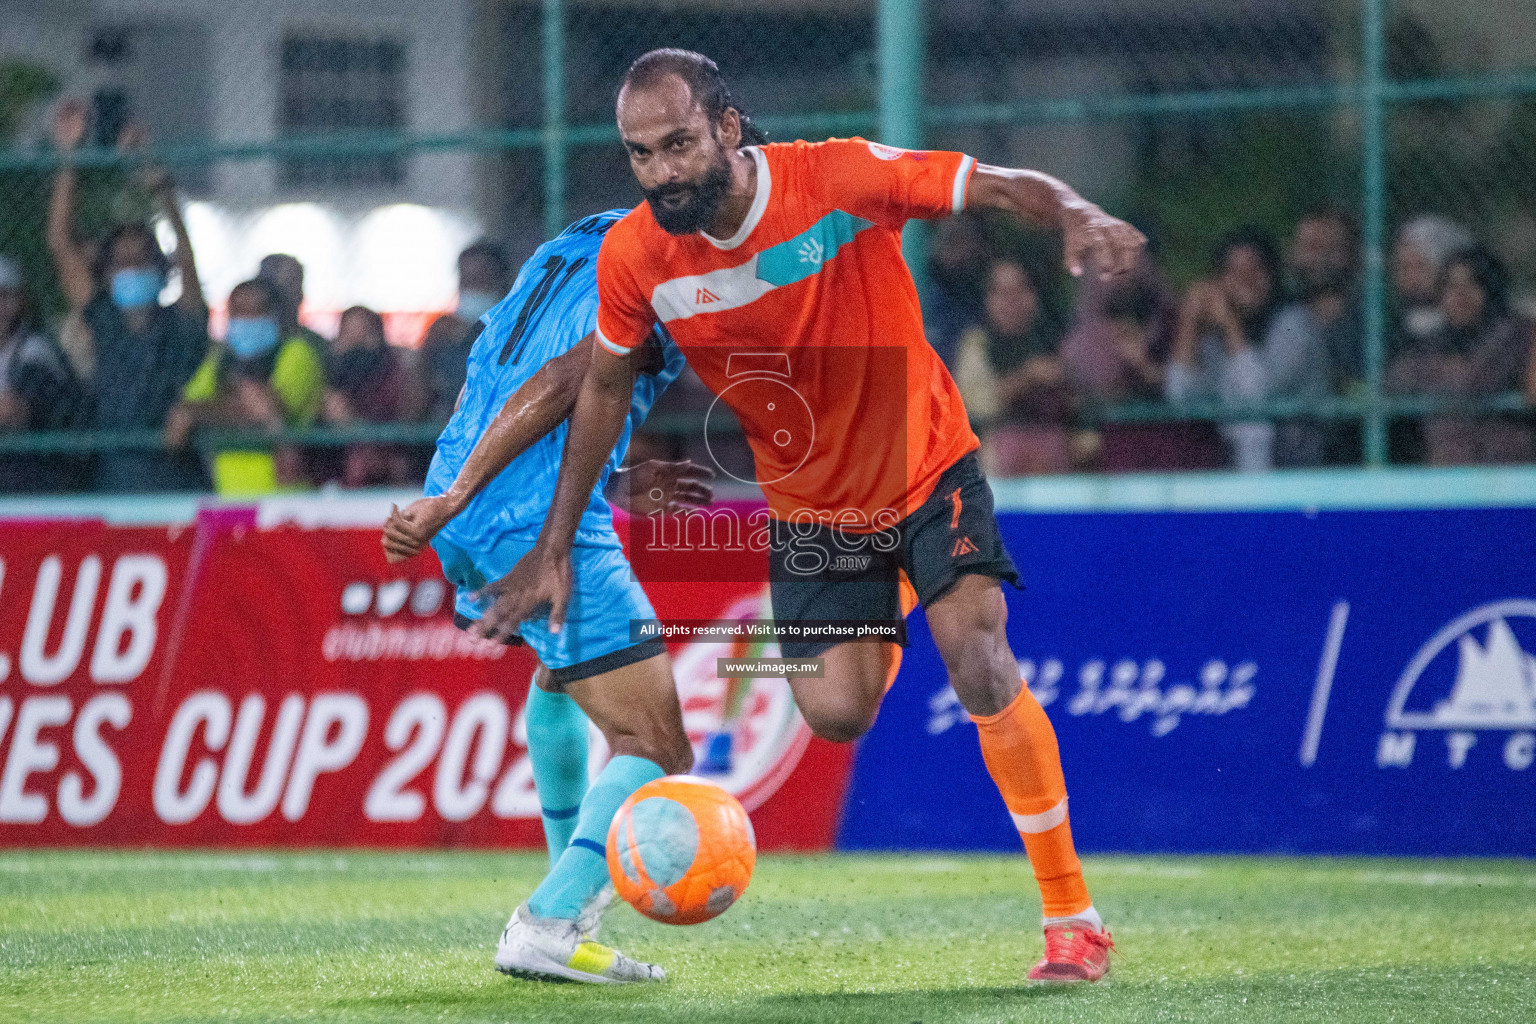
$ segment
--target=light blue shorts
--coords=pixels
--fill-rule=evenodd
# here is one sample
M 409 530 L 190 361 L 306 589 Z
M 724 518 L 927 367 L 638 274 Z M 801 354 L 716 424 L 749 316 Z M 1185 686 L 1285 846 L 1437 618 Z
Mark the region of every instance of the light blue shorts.
M 656 619 L 654 611 L 620 547 L 575 546 L 572 553 L 573 590 L 561 633 L 550 634 L 547 617 L 522 621 L 513 644 L 526 643 L 550 672 L 551 682 L 558 686 L 600 674 L 665 653 L 665 644 L 658 640 L 635 641 L 631 634 L 631 621 Z M 519 537 L 504 537 L 488 548 L 471 552 L 441 534 L 431 542 L 448 580 L 456 587 L 455 623 L 464 629 L 480 618 L 485 606 L 474 595 L 490 581 L 504 577 L 533 547 L 533 542 Z

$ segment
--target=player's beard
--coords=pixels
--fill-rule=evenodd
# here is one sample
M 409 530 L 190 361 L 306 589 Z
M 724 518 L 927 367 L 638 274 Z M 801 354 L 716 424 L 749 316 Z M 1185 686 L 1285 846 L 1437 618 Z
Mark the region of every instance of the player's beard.
M 729 191 L 732 181 L 731 166 L 723 149 L 719 158 L 697 181 L 686 183 L 671 183 L 643 191 L 655 220 L 669 234 L 681 236 L 704 230 L 714 221 Z M 662 201 L 666 197 L 686 196 L 686 200 L 681 206 L 669 208 Z

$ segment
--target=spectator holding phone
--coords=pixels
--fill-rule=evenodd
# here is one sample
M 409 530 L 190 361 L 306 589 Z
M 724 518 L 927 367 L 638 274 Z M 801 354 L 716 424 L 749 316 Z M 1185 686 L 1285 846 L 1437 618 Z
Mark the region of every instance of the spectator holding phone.
M 1211 276 L 1190 286 L 1180 308 L 1171 359 L 1166 370 L 1165 393 L 1171 402 L 1217 401 L 1231 406 L 1260 405 L 1268 396 L 1268 375 L 1264 362 L 1265 347 L 1278 306 L 1281 263 L 1277 243 L 1261 229 L 1250 227 L 1233 231 L 1218 241 L 1211 254 Z M 1224 423 L 1221 428 L 1234 468 L 1247 473 L 1272 469 L 1274 426 L 1267 422 Z
M 53 142 L 66 161 L 56 175 L 47 228 L 47 242 L 69 307 L 88 331 L 94 354 L 93 394 L 96 426 L 106 431 L 160 430 L 206 352 L 208 315 L 187 231 L 179 210 L 174 185 L 162 167 L 144 165 L 137 182 L 152 195 L 177 240 L 174 258 L 167 258 L 150 223 L 139 221 L 117 225 L 94 250 L 74 236 L 77 174 L 67 158 L 80 147 L 87 129 L 84 105 L 71 100 L 60 107 L 53 122 Z M 202 488 L 206 482 L 196 461 L 173 453 L 117 450 L 98 458 L 96 488 L 113 491 L 148 491 Z M 131 125 L 120 137 L 119 148 L 130 154 L 142 148 L 143 133 Z M 171 269 L 179 271 L 181 292 L 175 302 L 161 303 Z

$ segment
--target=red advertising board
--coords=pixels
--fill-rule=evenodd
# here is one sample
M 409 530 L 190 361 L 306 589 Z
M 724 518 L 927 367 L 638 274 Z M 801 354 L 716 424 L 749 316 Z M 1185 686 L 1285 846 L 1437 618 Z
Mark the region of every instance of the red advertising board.
M 205 513 L 195 526 L 132 529 L 81 521 L 0 524 L 0 846 L 543 846 L 521 714 L 534 662 L 528 650 L 475 641 L 451 625 L 452 595 L 430 554 L 394 567 L 383 561 L 375 529 L 256 528 L 254 515 Z M 721 782 L 747 805 L 763 848 L 826 849 L 833 840 L 852 749 L 812 739 L 781 680 L 753 682 L 737 731 L 735 771 Z M 696 742 L 719 722 L 726 696 L 714 669 L 725 643 L 692 643 L 672 648 L 686 727 Z M 652 598 L 662 618 L 727 618 L 766 615 L 762 582 L 725 582 L 656 588 Z M 593 770 L 607 757 L 603 742 L 593 729 Z M 729 574 L 735 580 L 764 578 L 748 571 Z

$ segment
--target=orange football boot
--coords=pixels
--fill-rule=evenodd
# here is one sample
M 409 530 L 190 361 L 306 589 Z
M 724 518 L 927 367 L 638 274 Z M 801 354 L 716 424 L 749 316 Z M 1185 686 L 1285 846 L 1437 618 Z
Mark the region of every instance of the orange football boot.
M 1109 930 L 1095 930 L 1078 922 L 1047 926 L 1044 930 L 1045 954 L 1029 971 L 1028 978 L 1033 981 L 1059 982 L 1098 981 L 1109 971 L 1109 953 L 1115 947 Z

